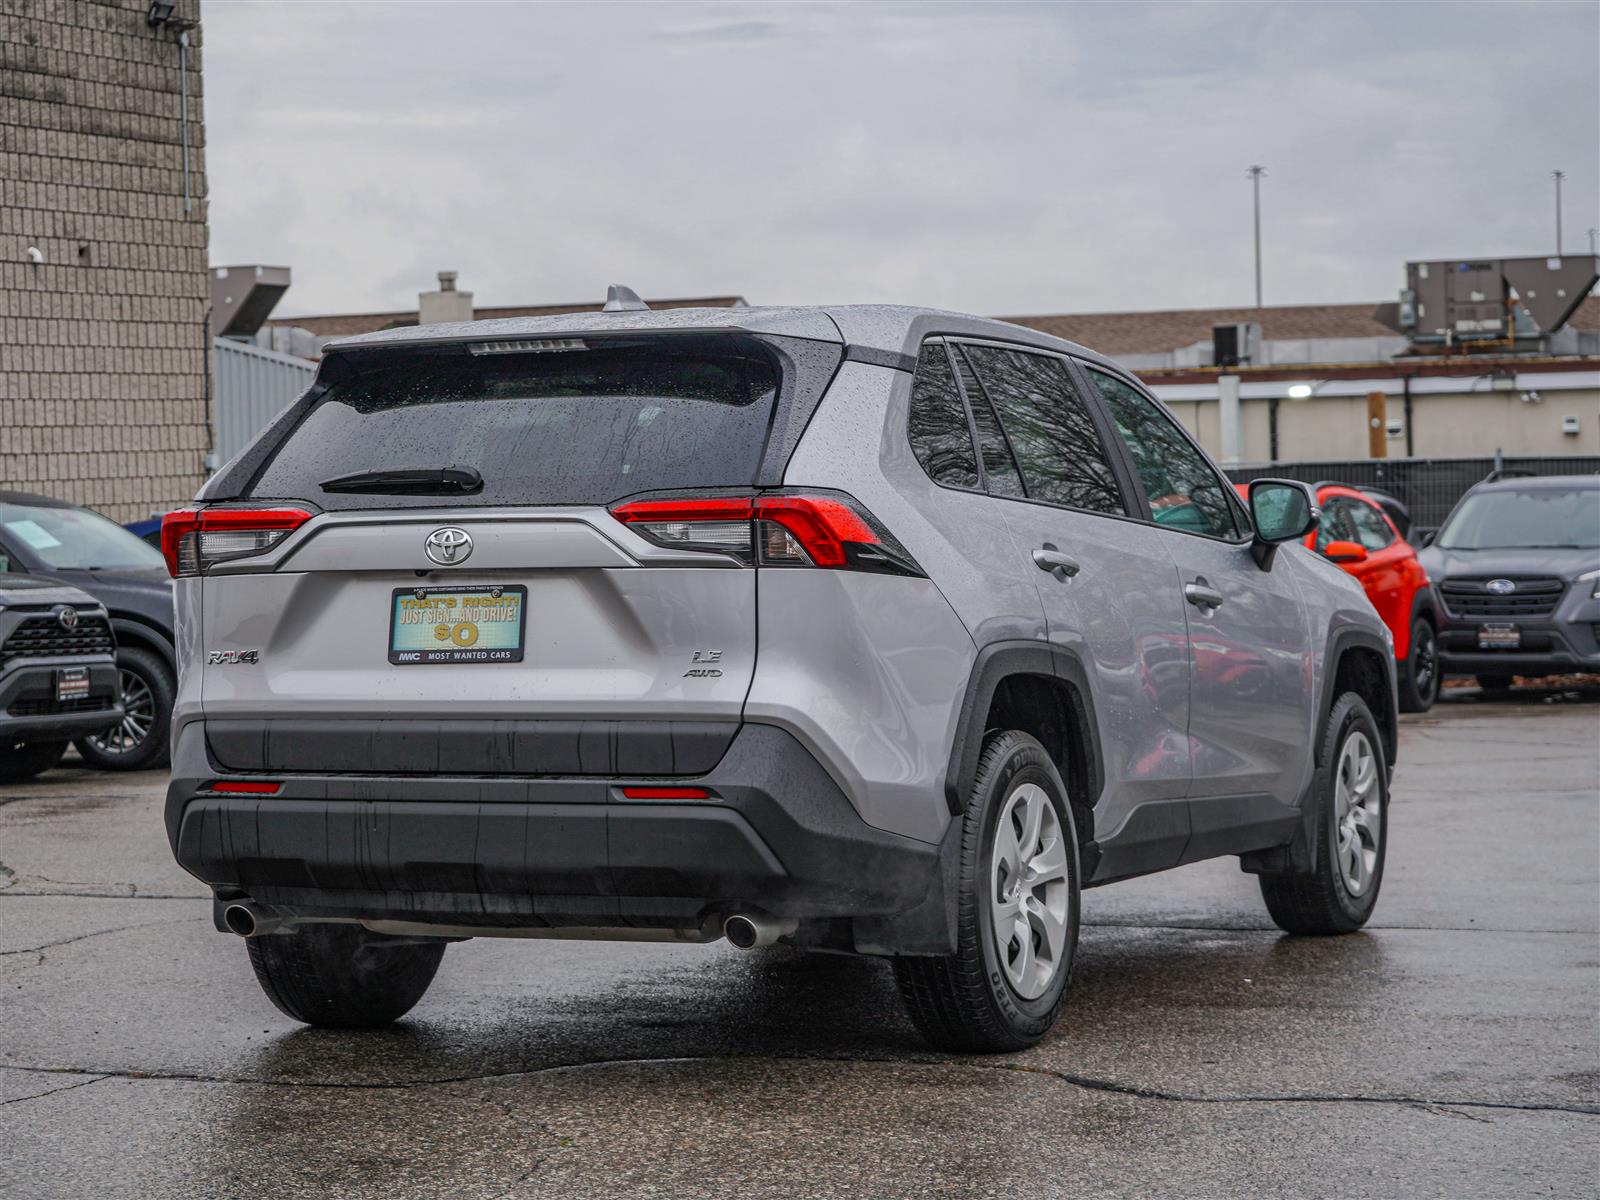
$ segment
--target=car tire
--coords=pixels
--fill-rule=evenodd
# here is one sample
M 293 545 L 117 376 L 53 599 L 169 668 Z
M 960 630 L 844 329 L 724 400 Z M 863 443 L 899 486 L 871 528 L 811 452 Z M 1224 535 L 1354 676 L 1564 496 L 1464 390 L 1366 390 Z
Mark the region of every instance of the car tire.
M 129 771 L 161 767 L 169 761 L 171 716 L 175 697 L 175 680 L 165 661 L 155 653 L 139 647 L 124 647 L 117 650 L 116 657 L 126 714 L 119 725 L 101 734 L 78 738 L 75 743 L 80 755 L 88 765 L 102 770 Z
M 956 953 L 948 956 L 895 958 L 896 981 L 914 1024 L 931 1043 L 946 1051 L 973 1053 L 1015 1052 L 1036 1044 L 1056 1021 L 1071 974 L 1079 930 L 1080 867 L 1077 842 L 1065 786 L 1043 745 L 1029 735 L 1014 731 L 995 735 L 986 743 L 964 813 L 960 847 Z M 1001 946 L 1001 928 L 1014 935 Z
M 1261 874 L 1260 888 L 1272 921 L 1288 934 L 1331 935 L 1354 932 L 1369 920 L 1381 887 L 1387 844 L 1388 774 L 1381 735 L 1369 708 L 1357 694 L 1346 692 L 1337 699 L 1324 725 L 1311 798 L 1311 869 L 1305 873 Z
M 1408 657 L 1398 667 L 1398 707 L 1402 712 L 1419 713 L 1428 711 L 1437 699 L 1440 683 L 1439 663 L 1436 634 L 1431 623 L 1425 617 L 1418 617 L 1412 624 Z
M 380 1027 L 403 1017 L 423 996 L 434 977 L 446 947 L 444 941 L 424 942 L 373 933 L 356 924 L 310 924 L 290 933 L 261 935 L 247 939 L 248 956 L 263 992 L 282 1013 L 298 1021 L 318 1027 L 351 1029 Z
M 64 741 L 9 743 L 0 738 L 0 783 L 18 782 L 32 778 L 56 765 L 64 753 L 68 743 Z

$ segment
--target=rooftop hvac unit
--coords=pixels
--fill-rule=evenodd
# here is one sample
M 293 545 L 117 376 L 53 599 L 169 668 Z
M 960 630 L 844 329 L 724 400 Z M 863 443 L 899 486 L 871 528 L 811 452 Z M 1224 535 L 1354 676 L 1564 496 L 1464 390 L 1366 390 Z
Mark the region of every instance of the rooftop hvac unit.
M 1213 326 L 1213 349 L 1212 364 L 1217 367 L 1230 367 L 1259 363 L 1261 356 L 1261 325 L 1253 323 L 1232 323 Z
M 1558 332 L 1600 278 L 1600 259 L 1593 256 L 1563 256 L 1496 259 L 1419 261 L 1407 263 L 1407 286 L 1399 293 L 1398 326 L 1414 343 L 1451 345 L 1481 343 L 1511 344 L 1519 338 L 1537 338 Z

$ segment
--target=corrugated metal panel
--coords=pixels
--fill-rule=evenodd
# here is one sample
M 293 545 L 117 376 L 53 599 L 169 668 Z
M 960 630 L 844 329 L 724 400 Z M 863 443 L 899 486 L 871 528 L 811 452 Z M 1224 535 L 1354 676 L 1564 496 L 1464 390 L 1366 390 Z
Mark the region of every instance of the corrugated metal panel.
M 228 339 L 213 339 L 215 446 L 219 464 L 232 459 L 274 418 L 302 394 L 313 383 L 318 364 Z

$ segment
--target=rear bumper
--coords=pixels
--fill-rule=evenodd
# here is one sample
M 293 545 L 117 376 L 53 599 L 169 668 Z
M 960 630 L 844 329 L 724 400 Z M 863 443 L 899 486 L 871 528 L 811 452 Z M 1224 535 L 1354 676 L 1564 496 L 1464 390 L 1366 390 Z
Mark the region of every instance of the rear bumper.
M 0 677 L 0 735 L 19 741 L 61 741 L 106 730 L 122 720 L 118 670 L 113 662 L 53 661 L 34 663 L 25 660 Z M 62 703 L 56 700 L 56 674 L 61 667 L 88 667 L 90 689 L 85 697 Z
M 725 915 L 753 911 L 805 922 L 887 918 L 925 904 L 941 885 L 940 847 L 867 827 L 819 763 L 789 733 L 771 726 L 743 725 L 718 764 L 702 775 L 668 782 L 704 787 L 715 799 L 704 801 L 626 801 L 618 786 L 650 779 L 433 776 L 277 775 L 283 788 L 274 796 L 214 795 L 206 785 L 223 777 L 207 756 L 202 722 L 180 733 L 166 810 L 168 835 L 179 863 L 226 901 L 247 899 L 282 919 L 401 922 L 493 933 L 535 933 L 566 928 L 672 930 L 683 936 L 715 936 Z

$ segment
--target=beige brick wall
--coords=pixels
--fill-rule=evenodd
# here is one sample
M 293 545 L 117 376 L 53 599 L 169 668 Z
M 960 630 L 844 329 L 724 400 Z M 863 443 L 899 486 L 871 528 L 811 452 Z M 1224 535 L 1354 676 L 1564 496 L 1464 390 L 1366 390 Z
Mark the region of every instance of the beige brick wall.
M 0 489 L 37 491 L 93 507 L 120 521 L 144 517 L 189 499 L 205 477 L 203 461 L 211 439 L 208 406 L 208 277 L 200 29 L 191 30 L 188 79 L 191 210 L 184 210 L 180 110 L 180 58 L 176 32 L 150 30 L 145 23 L 148 0 L 0 0 Z M 200 0 L 178 0 L 177 16 L 198 20 Z M 40 265 L 29 261 L 30 245 L 44 253 Z

